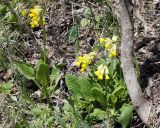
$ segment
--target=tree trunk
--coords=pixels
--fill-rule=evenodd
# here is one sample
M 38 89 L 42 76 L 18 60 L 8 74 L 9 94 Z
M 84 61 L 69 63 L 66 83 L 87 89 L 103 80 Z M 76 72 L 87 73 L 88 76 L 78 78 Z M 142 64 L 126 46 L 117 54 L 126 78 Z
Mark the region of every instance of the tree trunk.
M 146 99 L 143 97 L 141 89 L 137 79 L 136 73 L 133 62 L 132 54 L 134 35 L 132 20 L 131 20 L 132 18 L 130 17 L 129 10 L 128 6 L 129 4 L 127 0 L 119 0 L 119 1 L 117 4 L 121 26 L 122 31 L 121 50 L 121 65 L 123 72 L 124 77 L 126 85 L 128 89 L 131 100 L 136 111 L 139 116 L 143 122 L 147 125 L 148 125 L 148 120 L 150 112 L 150 106 Z

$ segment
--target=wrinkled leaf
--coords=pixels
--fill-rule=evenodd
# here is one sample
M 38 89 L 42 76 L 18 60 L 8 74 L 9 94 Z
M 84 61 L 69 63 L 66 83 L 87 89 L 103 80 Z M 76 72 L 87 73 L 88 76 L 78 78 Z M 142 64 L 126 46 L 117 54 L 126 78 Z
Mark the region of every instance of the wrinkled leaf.
M 48 65 L 44 62 L 41 60 L 40 59 L 36 72 L 36 77 L 39 83 L 43 85 L 46 85 L 47 83 L 48 78 L 47 77 L 48 69 Z
M 100 103 L 102 106 L 103 107 L 107 106 L 106 105 L 106 99 L 104 95 L 100 89 L 96 87 L 95 87 L 91 89 L 92 95 L 96 101 Z
M 124 90 L 124 87 L 118 86 L 120 87 L 116 87 L 116 88 L 112 93 L 112 95 L 119 96 L 122 94 L 123 94 Z
M 107 113 L 104 111 L 100 109 L 96 108 L 94 110 L 90 115 L 92 117 L 94 117 L 98 119 L 99 120 L 103 120 L 107 117 Z
M 35 78 L 35 73 L 34 69 L 31 65 L 24 63 L 20 61 L 15 61 L 14 63 L 19 72 L 23 75 L 25 75 L 23 76 L 30 80 L 34 80 Z
M 121 107 L 120 112 L 120 116 L 118 117 L 118 121 L 122 126 L 122 128 L 128 128 L 126 127 L 130 124 L 130 120 L 133 114 L 133 107 L 132 106 L 128 104 L 125 104 Z
M 81 96 L 87 100 L 92 100 L 93 98 L 91 90 L 93 87 L 92 83 L 85 77 L 80 76 L 79 79 L 79 83 L 81 91 Z
M 55 83 L 53 82 L 56 82 L 59 77 L 60 73 L 60 70 L 54 66 L 52 69 L 52 71 L 50 75 L 50 84 L 51 86 Z
M 81 88 L 78 82 L 79 81 L 77 76 L 75 76 L 71 74 L 67 74 L 65 78 L 68 89 L 74 94 L 72 95 L 80 96 L 81 93 L 80 92 Z
M 93 98 L 91 91 L 92 87 L 93 87 L 91 82 L 86 78 L 81 76 L 79 77 L 74 76 L 74 75 L 69 74 L 67 75 L 66 76 L 66 82 L 67 86 L 69 89 L 73 94 L 73 95 L 82 97 L 86 99 L 87 100 L 92 100 Z
M 111 94 L 109 97 L 109 101 L 112 106 L 116 106 L 115 105 L 117 102 L 117 97 L 115 95 Z
M 114 73 L 118 73 L 117 66 L 119 62 L 117 59 L 112 59 L 110 63 L 109 69 L 110 71 L 110 73 L 113 77 L 114 75 Z M 117 76 L 116 74 L 115 76 Z

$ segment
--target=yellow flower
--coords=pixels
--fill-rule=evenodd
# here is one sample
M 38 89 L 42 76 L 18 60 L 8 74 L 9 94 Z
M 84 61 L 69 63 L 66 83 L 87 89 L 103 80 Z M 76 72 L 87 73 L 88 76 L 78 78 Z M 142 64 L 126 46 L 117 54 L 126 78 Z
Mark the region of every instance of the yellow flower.
M 29 18 L 30 16 L 31 20 L 30 24 L 31 28 L 39 27 L 41 22 L 41 17 L 43 9 L 42 10 L 41 6 L 33 6 L 35 7 L 29 10 L 30 13 L 28 15 Z M 42 21 L 43 19 L 42 24 L 42 25 L 46 24 L 44 20 L 44 16 L 42 16 Z
M 114 57 L 118 54 L 117 53 L 116 51 L 112 51 L 109 55 L 110 58 Z
M 94 72 L 96 76 L 97 76 L 99 80 L 102 80 L 103 78 L 103 74 L 101 74 L 98 70 Z
M 109 51 L 109 57 L 111 58 L 117 56 L 116 47 L 115 43 Z
M 34 28 L 39 26 L 39 24 L 37 20 L 34 20 L 30 22 L 31 28 Z
M 31 18 L 37 18 L 38 16 L 38 14 L 35 9 L 30 9 L 30 12 L 28 16 Z
M 93 58 L 95 57 L 96 53 L 94 52 L 92 52 L 88 54 L 85 54 L 81 56 L 78 57 L 76 62 L 75 63 L 76 66 L 81 67 L 81 72 L 84 72 L 86 70 L 87 66 L 87 65 L 91 64 Z
M 78 57 L 78 60 L 85 64 L 90 64 L 91 63 L 91 59 L 89 55 L 88 54 L 84 54 L 83 56 Z
M 109 75 L 106 75 L 105 79 L 107 80 L 110 79 Z
M 110 79 L 108 75 L 109 73 L 108 69 L 106 65 L 100 64 L 102 65 L 98 66 L 97 71 L 94 72 L 94 73 L 98 78 L 98 80 L 103 80 L 103 76 L 104 78 L 104 75 L 106 80 Z
M 99 39 L 100 43 L 104 43 L 105 42 L 105 38 L 101 38 Z
M 82 68 L 85 69 L 86 69 L 87 65 L 86 64 L 82 64 Z
M 87 65 L 86 64 L 82 64 L 81 68 L 81 72 L 84 72 L 86 69 Z
M 83 68 L 82 67 L 80 71 L 83 72 L 86 70 Z
M 100 38 L 100 43 L 104 43 L 104 46 L 108 53 L 108 56 L 111 58 L 117 56 L 116 48 L 116 44 L 113 43 L 116 42 L 118 37 L 115 35 L 113 35 L 112 39 L 108 38 Z
M 80 67 L 81 63 L 80 61 L 76 61 L 75 65 L 79 67 Z
M 113 43 L 106 43 L 105 46 L 106 50 L 108 50 L 112 47 Z

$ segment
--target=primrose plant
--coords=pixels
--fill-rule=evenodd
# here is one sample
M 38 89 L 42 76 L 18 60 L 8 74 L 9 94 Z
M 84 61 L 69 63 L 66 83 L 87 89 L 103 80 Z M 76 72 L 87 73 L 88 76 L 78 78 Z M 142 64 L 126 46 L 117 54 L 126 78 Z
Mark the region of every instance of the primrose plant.
M 27 18 L 29 22 L 30 27 L 33 28 L 39 27 L 45 25 L 46 23 L 45 24 L 45 19 L 43 13 L 44 11 L 42 7 L 37 5 L 32 8 L 30 9 L 25 9 L 21 11 L 21 14 L 22 16 Z
M 77 57 L 75 65 L 80 68 L 80 72 L 78 76 L 77 75 L 67 74 L 66 77 L 66 83 L 68 87 L 72 94 L 72 96 L 68 99 L 68 103 L 71 111 L 70 112 L 67 106 L 63 108 L 68 110 L 68 113 L 72 113 L 76 118 L 74 123 L 77 124 L 77 116 L 81 120 L 86 120 L 90 127 L 96 121 L 101 122 L 108 127 L 112 127 L 116 122 L 124 128 L 128 127 L 132 114 L 133 109 L 128 100 L 128 95 L 126 87 L 124 81 L 121 69 L 117 51 L 116 47 L 118 38 L 117 36 L 113 35 L 112 39 L 108 38 L 100 38 L 96 51 L 91 52 Z M 102 49 L 106 56 L 101 56 L 102 51 L 98 52 Z M 69 115 L 69 118 L 72 119 Z M 81 124 L 82 126 L 82 121 Z M 73 127 L 75 126 L 70 126 Z M 78 116 L 77 115 L 78 112 Z

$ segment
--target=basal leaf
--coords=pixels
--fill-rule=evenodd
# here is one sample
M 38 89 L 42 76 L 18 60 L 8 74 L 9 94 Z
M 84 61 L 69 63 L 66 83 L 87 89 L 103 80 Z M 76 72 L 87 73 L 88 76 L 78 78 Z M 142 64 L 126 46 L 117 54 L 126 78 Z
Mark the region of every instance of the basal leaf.
M 118 61 L 117 59 L 113 59 L 111 62 L 110 66 L 109 67 L 111 76 L 112 74 L 112 77 L 117 69 Z
M 83 97 L 84 98 L 87 100 L 92 100 L 93 98 L 93 96 L 91 90 L 93 88 L 93 84 L 85 77 L 80 76 L 79 79 L 79 83 L 81 90 L 81 94 Z
M 112 95 L 119 96 L 122 94 L 123 94 L 124 90 L 125 90 L 124 87 L 118 86 L 120 87 L 116 87 L 114 91 L 113 90 Z
M 60 70 L 54 66 L 52 69 L 52 71 L 50 75 L 50 84 L 51 86 L 55 83 L 53 82 L 56 82 L 59 77 L 60 73 Z
M 121 107 L 120 112 L 120 116 L 118 117 L 118 121 L 122 126 L 122 128 L 127 128 L 130 123 L 130 120 L 132 116 L 133 112 L 133 107 L 132 106 L 128 104 L 125 104 Z
M 102 106 L 103 107 L 107 106 L 106 105 L 106 99 L 104 95 L 99 88 L 95 87 L 91 89 L 92 95 L 97 102 L 99 102 Z
M 72 95 L 79 96 L 81 95 L 81 90 L 80 92 L 81 88 L 79 84 L 79 80 L 78 77 L 71 74 L 67 74 L 65 78 L 68 89 L 74 94 Z
M 31 65 L 24 63 L 20 61 L 14 61 L 14 63 L 19 72 L 23 75 L 25 75 L 23 76 L 30 80 L 34 80 L 35 78 L 35 73 L 34 69 Z
M 99 120 L 103 120 L 107 117 L 107 113 L 104 111 L 100 109 L 95 108 L 93 112 L 93 113 L 90 114 L 91 117 L 94 117 L 98 119 Z
M 117 96 L 116 96 L 112 94 L 110 95 L 109 96 L 109 103 L 113 106 L 115 106 L 117 102 Z
M 36 71 L 36 78 L 41 85 L 46 85 L 47 84 L 48 76 L 47 77 L 48 73 L 47 75 L 48 71 L 48 66 L 44 61 L 40 60 Z

